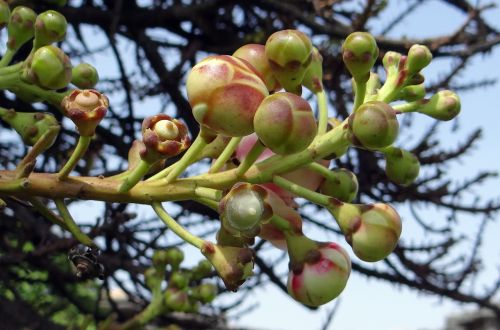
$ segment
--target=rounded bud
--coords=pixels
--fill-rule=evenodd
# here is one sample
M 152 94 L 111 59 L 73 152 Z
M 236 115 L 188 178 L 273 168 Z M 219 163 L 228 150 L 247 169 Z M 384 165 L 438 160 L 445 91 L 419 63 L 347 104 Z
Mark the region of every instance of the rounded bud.
M 260 44 L 246 44 L 241 47 L 233 53 L 233 56 L 247 61 L 259 72 L 269 92 L 278 90 L 282 88 L 279 83 L 274 76 L 265 53 L 265 46 Z
M 93 136 L 96 128 L 107 112 L 109 102 L 106 96 L 95 90 L 75 90 L 62 100 L 61 105 L 65 115 L 73 121 L 77 127 L 80 135 L 83 136 Z
M 170 248 L 166 250 L 166 256 L 167 263 L 171 265 L 174 269 L 177 269 L 184 259 L 184 254 L 180 249 L 176 248 Z
M 49 45 L 55 42 L 59 42 L 63 40 L 66 36 L 67 24 L 66 18 L 60 13 L 56 11 L 52 10 L 48 10 L 38 15 L 35 22 L 35 48 L 40 48 L 38 47 Z
M 312 56 L 312 60 L 305 73 L 304 77 L 302 81 L 302 85 L 309 89 L 311 92 L 316 93 L 323 91 L 323 72 L 322 65 L 323 59 L 317 48 L 313 46 Z
M 366 32 L 354 32 L 347 37 L 342 46 L 342 54 L 344 63 L 354 79 L 357 81 L 361 81 L 365 82 L 369 79 L 370 71 L 378 58 L 379 50 L 375 40 L 372 35 Z
M 413 85 L 407 86 L 401 89 L 396 98 L 400 100 L 403 100 L 408 102 L 412 102 L 420 100 L 424 98 L 426 93 L 424 84 L 419 84 L 417 85 Z
M 218 293 L 217 287 L 214 284 L 210 283 L 204 283 L 194 288 L 193 292 L 193 296 L 201 302 L 205 304 L 208 303 L 212 302 L 216 297 Z
M 23 6 L 18 6 L 13 9 L 10 15 L 8 26 L 7 24 L 8 36 L 7 47 L 12 50 L 17 50 L 34 36 L 34 24 L 37 16 L 35 12 L 31 9 L 27 7 Z
M 331 175 L 325 177 L 325 181 L 319 186 L 319 191 L 324 194 L 335 198 L 343 202 L 350 202 L 356 198 L 358 190 L 358 182 L 357 178 L 354 173 L 346 169 L 342 168 L 337 168 L 330 171 Z
M 244 136 L 253 132 L 253 118 L 258 107 L 264 98 L 268 95 L 268 91 L 259 74 L 248 62 L 229 55 L 209 56 L 194 66 L 188 75 L 186 86 L 189 103 L 192 107 L 195 119 L 203 126 L 217 133 L 228 136 Z
M 256 133 L 263 144 L 277 154 L 290 154 L 302 151 L 310 145 L 317 133 L 317 125 L 311 108 L 308 102 L 294 94 L 286 92 L 281 92 L 269 96 L 264 99 L 256 112 L 254 120 L 254 127 Z
M 345 287 L 351 271 L 351 264 L 350 259 L 345 250 L 335 243 L 318 243 L 317 249 L 309 251 L 303 266 L 292 268 L 289 273 L 287 285 L 288 293 L 296 300 L 308 306 L 319 306 L 327 303 L 339 296 Z
M 427 46 L 421 45 L 416 44 L 411 46 L 408 52 L 406 63 L 406 67 L 411 75 L 420 71 L 427 66 L 431 62 L 432 58 L 432 54 Z
M 94 88 L 99 80 L 99 76 L 97 71 L 95 67 L 87 63 L 81 63 L 76 66 L 72 68 L 72 76 L 71 83 L 81 89 L 89 89 Z
M 154 267 L 159 268 L 161 269 L 165 267 L 168 262 L 167 258 L 167 254 L 165 250 L 155 250 L 152 257 L 152 263 Z
M 432 96 L 430 100 L 424 100 L 423 106 L 418 109 L 417 112 L 422 113 L 439 120 L 446 121 L 450 120 L 454 118 L 459 114 L 461 107 L 460 99 L 457 94 L 452 91 L 448 90 L 439 91 L 439 92 Z
M 2 0 L 0 0 L 0 30 L 4 28 L 7 24 L 9 21 L 11 12 L 10 11 L 9 5 L 6 2 Z
M 265 46 L 265 52 L 272 70 L 275 76 L 286 91 L 300 95 L 301 90 L 300 86 L 312 58 L 312 44 L 310 40 L 304 33 L 297 30 L 282 30 L 272 34 L 267 40 Z
M 28 73 L 29 79 L 38 85 L 43 88 L 57 90 L 65 87 L 70 83 L 71 79 L 72 70 L 70 61 L 67 55 L 62 50 L 54 46 L 51 45 L 42 47 L 35 51 L 29 65 Z
M 369 149 L 377 149 L 386 147 L 392 144 L 398 136 L 399 129 L 399 125 L 396 117 L 396 113 L 391 106 L 383 102 L 377 101 L 370 101 L 361 105 L 349 118 L 349 128 L 352 135 L 352 143 Z
M 393 74 L 398 71 L 401 59 L 403 58 L 402 54 L 393 51 L 389 51 L 384 54 L 382 61 L 384 67 L 388 75 Z
M 170 287 L 166 289 L 164 299 L 166 307 L 171 310 L 179 312 L 187 311 L 190 305 L 189 302 L 189 298 L 187 292 L 183 290 L 180 290 L 176 288 L 170 288 Z
M 390 148 L 390 150 L 384 152 L 385 157 L 386 161 L 385 170 L 387 177 L 392 181 L 398 184 L 405 186 L 409 185 L 415 181 L 418 176 L 420 168 L 420 164 L 418 158 L 413 154 L 406 150 L 398 148 Z
M 211 264 L 208 260 L 204 259 L 203 259 L 192 269 L 192 273 L 193 279 L 201 279 L 207 277 L 212 273 L 213 269 Z
M 58 133 L 60 126 L 56 118 L 51 113 L 37 112 L 33 113 L 25 112 L 17 112 L 13 110 L 0 111 L 0 118 L 11 126 L 21 137 L 26 145 L 32 146 L 40 140 L 40 138 L 50 130 L 57 130 Z M 55 141 L 57 134 L 54 134 L 53 139 L 46 142 L 45 148 L 48 149 Z
M 173 287 L 179 289 L 183 289 L 187 287 L 189 283 L 189 276 L 185 272 L 175 271 L 171 273 L 168 283 L 169 287 Z

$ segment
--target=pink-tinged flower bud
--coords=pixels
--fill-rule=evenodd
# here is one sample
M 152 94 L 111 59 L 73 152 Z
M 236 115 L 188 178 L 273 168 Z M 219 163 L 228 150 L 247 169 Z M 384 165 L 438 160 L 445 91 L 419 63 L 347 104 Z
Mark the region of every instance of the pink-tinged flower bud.
M 413 154 L 406 150 L 398 148 L 391 148 L 387 151 L 384 151 L 386 161 L 385 170 L 387 177 L 392 181 L 398 184 L 405 186 L 409 185 L 415 181 L 418 176 L 420 168 L 420 164 L 418 158 Z
M 201 249 L 202 254 L 210 261 L 223 281 L 227 289 L 231 291 L 236 291 L 238 287 L 242 285 L 246 279 L 253 275 L 254 253 L 252 249 L 244 247 L 223 246 L 218 244 L 214 244 L 210 242 L 205 242 L 204 246 Z
M 193 109 L 193 115 L 199 124 L 215 132 L 228 136 L 244 136 L 253 132 L 253 119 L 256 111 L 261 102 L 268 94 L 267 88 L 255 68 L 246 61 L 227 55 L 209 56 L 194 66 L 188 75 L 186 87 L 189 102 Z
M 246 44 L 234 52 L 233 56 L 247 61 L 259 72 L 269 92 L 277 91 L 282 88 L 277 80 L 274 76 L 265 53 L 265 46 L 260 44 Z
M 391 51 L 389 51 L 384 54 L 382 61 L 384 68 L 386 71 L 388 76 L 395 73 L 400 69 L 403 69 L 403 65 L 406 60 L 406 57 L 401 54 L 397 52 Z M 403 58 L 403 62 L 401 61 Z
M 431 62 L 432 58 L 432 54 L 427 46 L 421 45 L 416 44 L 411 46 L 408 52 L 406 63 L 406 67 L 411 75 L 420 71 L 427 66 Z
M 317 48 L 313 46 L 312 56 L 312 60 L 305 73 L 304 77 L 302 81 L 302 85 L 309 89 L 311 92 L 316 93 L 323 91 L 323 70 L 322 65 L 323 59 Z
M 106 96 L 95 90 L 75 90 L 62 100 L 61 105 L 65 115 L 72 120 L 77 127 L 80 135 L 83 136 L 93 136 L 97 126 L 104 117 L 107 111 L 109 104 L 109 102 Z
M 237 237 L 242 237 L 254 238 L 260 231 L 261 222 L 267 222 L 272 214 L 272 208 L 264 202 L 264 198 L 266 194 L 266 190 L 258 185 L 254 185 L 247 183 L 236 183 L 219 203 L 219 213 L 221 217 L 221 221 L 222 225 L 228 232 Z
M 99 76 L 96 68 L 91 65 L 87 63 L 81 63 L 76 66 L 72 68 L 72 78 L 71 83 L 81 89 L 90 89 L 94 87 L 99 80 Z
M 149 164 L 161 159 L 172 157 L 177 155 L 189 147 L 190 143 L 190 139 L 188 135 L 188 131 L 186 125 L 182 122 L 172 118 L 165 114 L 160 114 L 145 118 L 142 124 L 142 135 L 145 148 L 139 152 L 142 159 L 148 161 Z
M 67 55 L 62 50 L 54 46 L 51 45 L 42 47 L 35 51 L 28 66 L 27 75 L 28 80 L 33 82 L 43 88 L 57 90 L 65 87 L 70 83 L 72 76 L 72 70 L 70 61 Z
M 256 133 L 263 144 L 277 154 L 290 154 L 302 151 L 310 145 L 317 133 L 317 125 L 311 108 L 308 102 L 294 94 L 286 92 L 281 92 L 269 96 L 264 99 L 256 112 L 254 120 L 254 127 Z
M 10 11 L 9 5 L 4 1 L 2 0 L 0 0 L 0 30 L 1 30 L 6 26 L 9 21 L 11 12 Z
M 10 19 L 8 25 L 7 24 L 8 36 L 7 47 L 12 50 L 17 50 L 34 36 L 34 24 L 37 16 L 35 12 L 31 9 L 27 7 L 23 6 L 16 6 L 12 11 L 10 15 Z
M 312 58 L 312 44 L 309 38 L 303 33 L 297 30 L 284 30 L 273 33 L 267 40 L 265 46 L 265 52 L 274 75 L 286 91 L 301 95 L 301 83 Z
M 452 91 L 448 90 L 444 90 L 439 92 L 434 95 L 428 100 L 422 100 L 422 105 L 417 111 L 417 112 L 425 114 L 431 117 L 439 120 L 446 121 L 450 120 L 454 118 L 460 113 L 461 106 L 460 100 L 457 94 Z
M 345 287 L 351 271 L 351 264 L 350 259 L 345 250 L 335 243 L 321 243 L 315 242 L 317 246 L 313 249 L 309 250 L 305 255 L 303 263 L 299 264 L 291 264 L 291 269 L 289 273 L 287 286 L 288 292 L 294 299 L 308 306 L 319 306 L 327 303 L 339 296 Z M 291 255 L 292 250 L 288 249 Z
M 343 59 L 344 63 L 354 79 L 357 81 L 361 81 L 365 82 L 369 79 L 370 71 L 378 58 L 379 50 L 375 40 L 372 35 L 366 32 L 354 32 L 347 37 L 342 47 Z
M 167 308 L 173 311 L 184 312 L 188 310 L 190 305 L 189 300 L 188 294 L 185 290 L 181 290 L 176 288 L 169 288 L 165 292 L 164 301 Z
M 35 22 L 35 48 L 38 48 L 42 46 L 49 45 L 55 42 L 59 42 L 63 40 L 66 36 L 67 24 L 66 18 L 60 13 L 56 11 L 52 10 L 48 10 L 38 15 Z
M 358 181 L 354 173 L 346 169 L 343 168 L 331 169 L 331 175 L 325 178 L 325 181 L 319 186 L 319 191 L 324 194 L 335 198 L 343 202 L 351 202 L 357 196 L 358 188 Z
M 426 93 L 424 84 L 420 84 L 416 85 L 412 85 L 402 88 L 398 94 L 399 95 L 395 98 L 397 99 L 402 100 L 409 102 L 420 100 L 424 98 Z
M 362 260 L 372 262 L 381 260 L 388 256 L 395 248 L 399 239 L 402 228 L 401 220 L 398 214 L 391 206 L 382 203 L 370 204 L 355 204 L 343 203 L 337 200 L 332 200 L 331 204 L 328 208 L 335 218 L 347 241 L 352 247 L 355 254 Z
M 363 104 L 353 113 L 349 116 L 349 129 L 352 134 L 351 138 L 353 144 L 361 146 L 370 149 L 375 149 L 387 147 L 393 143 L 397 137 L 399 132 L 399 126 L 394 109 L 386 103 L 378 101 L 370 101 Z

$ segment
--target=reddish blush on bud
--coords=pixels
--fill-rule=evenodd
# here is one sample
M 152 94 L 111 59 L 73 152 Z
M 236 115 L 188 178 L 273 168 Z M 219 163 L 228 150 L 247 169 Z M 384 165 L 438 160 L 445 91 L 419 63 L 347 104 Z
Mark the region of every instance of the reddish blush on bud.
M 97 126 L 106 114 L 109 102 L 106 96 L 95 90 L 75 90 L 62 100 L 61 105 L 65 115 L 73 121 L 77 127 L 80 135 L 83 136 L 93 136 Z

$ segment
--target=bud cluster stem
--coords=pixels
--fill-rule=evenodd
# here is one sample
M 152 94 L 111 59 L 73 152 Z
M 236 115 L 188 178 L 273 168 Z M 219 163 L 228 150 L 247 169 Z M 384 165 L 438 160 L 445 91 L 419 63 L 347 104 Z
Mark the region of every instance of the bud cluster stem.
M 77 164 L 79 160 L 83 157 L 89 146 L 93 136 L 80 136 L 76 147 L 69 159 L 60 171 L 58 172 L 57 177 L 59 181 L 65 180 Z
M 83 233 L 75 222 L 68 209 L 66 205 L 62 199 L 55 199 L 54 201 L 59 212 L 61 217 L 65 223 L 66 227 L 77 240 L 81 243 L 85 245 L 93 248 L 97 247 L 90 237 Z
M 219 171 L 225 164 L 230 158 L 238 146 L 242 138 L 243 137 L 232 137 L 231 139 L 223 151 L 215 161 L 210 168 L 208 172 L 209 173 L 215 173 Z
M 328 114 L 327 97 L 325 92 L 323 88 L 322 90 L 316 93 L 316 96 L 318 104 L 318 130 L 317 134 L 322 135 L 326 133 L 327 129 Z

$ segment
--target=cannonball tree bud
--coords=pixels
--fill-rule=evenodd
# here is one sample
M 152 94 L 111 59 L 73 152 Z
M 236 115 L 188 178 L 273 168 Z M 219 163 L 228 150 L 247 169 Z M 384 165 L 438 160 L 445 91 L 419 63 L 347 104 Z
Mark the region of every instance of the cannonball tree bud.
M 165 250 L 155 250 L 152 257 L 152 263 L 154 267 L 161 269 L 165 268 L 168 262 L 167 255 L 167 251 Z
M 375 40 L 372 35 L 366 32 L 354 32 L 347 37 L 342 46 L 342 54 L 344 63 L 352 76 L 355 80 L 365 82 L 369 79 L 370 71 L 378 58 L 379 50 Z
M 164 275 L 164 271 L 153 268 L 147 268 L 145 272 L 144 273 L 145 283 L 147 287 L 151 290 L 155 290 L 156 288 L 160 287 L 163 280 Z
M 0 30 L 4 28 L 7 24 L 9 22 L 10 16 L 10 10 L 9 5 L 5 2 L 6 1 L 0 0 Z
M 426 93 L 424 84 L 419 84 L 417 85 L 406 86 L 400 90 L 396 99 L 403 100 L 409 102 L 420 100 L 424 98 Z
M 65 87 L 70 83 L 72 71 L 70 60 L 66 54 L 62 50 L 54 46 L 51 45 L 42 47 L 35 51 L 29 65 L 28 75 L 38 86 L 48 89 L 60 89 Z
M 72 68 L 72 76 L 71 83 L 81 89 L 90 89 L 94 87 L 99 80 L 99 76 L 97 71 L 95 67 L 87 63 L 81 63 L 76 66 Z
M 395 73 L 399 69 L 401 61 L 402 58 L 406 58 L 403 55 L 397 52 L 391 51 L 389 51 L 384 54 L 382 61 L 384 67 L 388 75 Z
M 134 140 L 131 147 L 129 148 L 128 155 L 128 165 L 127 170 L 130 171 L 136 168 L 139 164 L 141 160 L 141 155 L 147 152 L 145 146 L 143 142 L 139 140 Z M 156 162 L 152 165 L 147 173 L 150 174 L 154 174 L 158 172 L 164 168 L 166 158 Z
M 142 136 L 145 149 L 140 152 L 141 159 L 145 160 L 150 163 L 152 163 L 158 160 L 175 156 L 187 149 L 190 144 L 187 127 L 184 123 L 165 114 L 160 114 L 145 118 L 142 124 Z
M 421 45 L 416 44 L 411 46 L 408 52 L 407 59 L 405 64 L 408 71 L 411 74 L 417 73 L 427 66 L 432 60 L 432 54 L 427 46 Z
M 326 177 L 322 184 L 319 186 L 319 191 L 324 194 L 335 198 L 343 202 L 350 202 L 356 198 L 358 190 L 358 182 L 357 178 L 354 173 L 346 169 L 342 168 L 331 169 L 331 175 Z
M 216 297 L 218 293 L 217 287 L 214 284 L 210 283 L 204 283 L 199 285 L 193 289 L 193 296 L 201 302 L 205 304 L 212 302 Z
M 397 212 L 391 206 L 382 203 L 368 204 L 354 204 L 344 203 L 333 199 L 328 209 L 335 218 L 347 241 L 351 245 L 356 256 L 365 261 L 372 262 L 381 260 L 388 256 L 395 248 L 401 234 L 402 227 L 401 220 Z
M 423 105 L 419 108 L 418 108 L 417 112 L 425 114 L 431 117 L 439 120 L 446 121 L 450 120 L 454 118 L 459 114 L 461 107 L 460 99 L 457 94 L 452 91 L 448 90 L 440 91 L 431 97 L 430 100 L 423 100 L 422 103 Z
M 311 108 L 308 102 L 299 96 L 288 92 L 279 92 L 271 95 L 265 98 L 257 109 L 254 120 L 254 128 L 257 135 L 263 144 L 277 154 L 289 154 L 299 152 L 308 147 L 315 137 L 317 133 L 317 125 Z
M 198 280 L 207 277 L 212 273 L 213 269 L 211 264 L 208 260 L 204 259 L 200 261 L 199 261 L 197 265 L 192 269 L 192 275 L 193 279 Z
M 274 76 L 265 53 L 265 46 L 260 44 L 246 44 L 241 47 L 234 52 L 233 56 L 247 61 L 259 72 L 269 92 L 274 91 L 281 89 L 280 84 Z
M 301 236 L 314 244 L 313 248 L 308 247 L 309 244 L 295 245 L 290 244 L 288 250 L 291 259 L 287 285 L 288 293 L 296 300 L 308 306 L 319 306 L 327 303 L 339 296 L 345 287 L 351 271 L 351 262 L 349 257 L 345 250 L 337 244 L 332 242 L 328 243 L 313 242 L 303 236 Z M 302 260 L 298 263 L 294 254 L 303 253 Z M 307 252 L 296 251 L 306 246 Z M 290 243 L 289 238 L 286 243 Z
M 274 75 L 286 91 L 301 95 L 301 83 L 312 58 L 312 44 L 310 40 L 304 33 L 297 30 L 290 30 L 275 31 L 267 40 L 265 46 L 265 52 Z
M 166 256 L 167 263 L 171 265 L 173 269 L 177 269 L 180 265 L 184 259 L 184 253 L 178 248 L 170 248 L 166 250 Z
M 189 306 L 189 300 L 188 293 L 184 290 L 169 287 L 165 290 L 164 301 L 167 308 L 173 311 L 182 312 L 188 310 Z
M 55 130 L 59 131 L 60 126 L 56 118 L 50 113 L 37 112 L 33 113 L 23 112 L 17 112 L 14 110 L 6 110 L 4 111 L 0 111 L 0 119 L 9 124 L 21 137 L 26 145 L 33 146 L 48 130 Z M 46 145 L 45 148 L 48 149 L 55 141 L 57 134 L 54 134 L 52 140 L 46 141 Z
M 403 149 L 397 148 L 388 148 L 390 149 L 384 152 L 386 161 L 385 170 L 387 177 L 392 181 L 398 184 L 405 186 L 409 185 L 414 182 L 417 177 L 419 173 L 420 168 L 420 164 L 418 159 L 415 155 L 408 151 Z
M 227 55 L 209 56 L 197 64 L 189 72 L 186 85 L 188 100 L 193 110 L 193 114 L 198 123 L 204 127 L 217 133 L 228 136 L 244 136 L 253 132 L 253 119 L 258 106 L 269 93 L 259 74 L 253 66 L 246 61 Z
M 302 81 L 302 85 L 309 89 L 311 92 L 316 93 L 323 91 L 323 70 L 322 65 L 323 59 L 317 48 L 313 46 L 312 56 L 312 60 L 305 73 L 304 77 Z
M 246 231 L 242 233 L 243 232 L 231 232 L 227 230 L 225 226 L 220 226 L 220 227 L 216 234 L 216 243 L 222 246 L 243 247 L 249 247 L 255 243 L 255 237 L 258 233 L 260 231 L 260 227 L 256 227 L 251 230 Z
M 34 25 L 36 18 L 36 13 L 31 9 L 27 7 L 23 6 L 18 6 L 13 9 L 10 15 L 8 26 L 7 24 L 8 36 L 7 47 L 12 50 L 17 50 L 34 36 Z
M 72 120 L 77 127 L 80 135 L 83 136 L 93 136 L 97 126 L 105 115 L 109 104 L 108 98 L 106 96 L 95 90 L 75 90 L 67 96 L 65 96 L 61 103 L 65 116 Z
M 179 289 L 183 289 L 187 287 L 190 279 L 188 273 L 179 271 L 175 271 L 171 273 L 168 283 L 169 287 L 173 287 Z
M 209 260 L 223 281 L 227 289 L 231 291 L 236 291 L 238 287 L 242 285 L 246 279 L 253 275 L 254 253 L 252 249 L 245 247 L 240 247 L 224 246 L 206 241 L 201 250 L 202 254 Z
M 386 147 L 392 144 L 398 136 L 399 126 L 394 109 L 386 103 L 378 101 L 370 101 L 363 104 L 353 113 L 349 116 L 349 127 L 353 144 L 361 146 L 370 149 L 376 149 Z
M 66 35 L 67 25 L 66 18 L 60 13 L 56 11 L 52 10 L 48 10 L 38 15 L 35 22 L 35 48 L 40 48 L 38 47 L 49 45 L 53 43 L 63 41 Z

